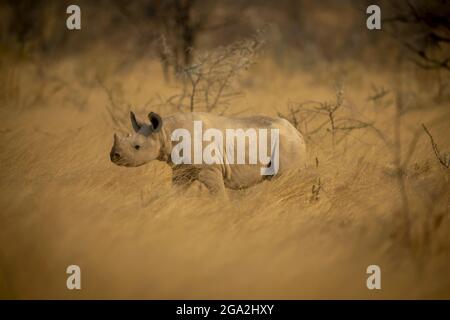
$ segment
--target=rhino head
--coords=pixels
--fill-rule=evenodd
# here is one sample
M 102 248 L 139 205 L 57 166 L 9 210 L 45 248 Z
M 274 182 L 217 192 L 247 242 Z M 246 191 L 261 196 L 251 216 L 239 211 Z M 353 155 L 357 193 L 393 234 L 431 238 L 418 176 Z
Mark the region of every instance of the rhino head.
M 152 112 L 148 113 L 149 123 L 144 123 L 138 120 L 133 112 L 130 113 L 131 124 L 135 132 L 125 137 L 120 137 L 116 134 L 114 134 L 114 142 L 110 154 L 111 161 L 117 165 L 134 167 L 139 166 L 156 159 L 160 155 L 162 144 L 160 135 L 162 126 L 162 118 L 157 114 Z

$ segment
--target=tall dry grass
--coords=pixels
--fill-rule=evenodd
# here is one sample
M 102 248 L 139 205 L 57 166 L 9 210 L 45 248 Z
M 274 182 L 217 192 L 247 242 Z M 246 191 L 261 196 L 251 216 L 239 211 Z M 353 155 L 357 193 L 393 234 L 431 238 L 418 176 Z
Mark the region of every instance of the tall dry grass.
M 14 63 L 14 82 L 3 81 L 0 140 L 0 298 L 380 298 L 450 298 L 450 241 L 448 169 L 442 168 L 425 133 L 414 135 L 426 123 L 441 151 L 449 150 L 448 102 L 435 103 L 420 88 L 421 84 L 405 70 L 402 80 L 387 70 L 381 71 L 354 63 L 325 65 L 322 71 L 282 70 L 266 55 L 239 82 L 245 95 L 228 106 L 227 115 L 265 114 L 290 116 L 294 102 L 315 101 L 321 106 L 333 106 L 336 101 L 335 79 L 345 84 L 340 108 L 335 110 L 336 119 L 349 119 L 369 125 L 353 130 L 339 130 L 330 126 L 328 114 L 319 114 L 308 122 L 309 168 L 239 191 L 230 191 L 230 203 L 210 197 L 201 185 L 195 183 L 185 194 L 171 187 L 169 167 L 157 161 L 138 168 L 117 167 L 108 160 L 113 132 L 125 129 L 125 123 L 114 122 L 108 110 L 123 112 L 131 108 L 143 114 L 151 110 L 165 115 L 173 111 L 158 102 L 177 93 L 176 83 L 167 84 L 157 60 L 143 59 L 125 68 L 113 53 L 105 57 L 103 49 L 94 47 L 89 51 L 45 66 L 45 79 L 36 65 Z M 382 272 L 382 291 L 369 291 L 366 286 L 366 267 L 372 264 L 380 265 Z M 78 264 L 82 271 L 82 291 L 69 291 L 66 287 L 66 266 Z M 401 94 L 408 109 L 398 119 L 396 94 Z M 389 92 L 374 99 L 374 86 L 387 88 Z M 409 221 L 406 227 L 404 218 L 405 209 Z M 405 242 L 405 227 L 409 236 Z

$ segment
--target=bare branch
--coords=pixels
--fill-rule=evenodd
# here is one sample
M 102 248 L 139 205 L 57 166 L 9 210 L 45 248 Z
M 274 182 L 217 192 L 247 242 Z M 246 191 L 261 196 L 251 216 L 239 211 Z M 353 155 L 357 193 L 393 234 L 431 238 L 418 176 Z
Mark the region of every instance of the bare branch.
M 429 137 L 430 138 L 430 142 L 436 157 L 441 165 L 445 168 L 447 169 L 450 167 L 450 163 L 449 159 L 445 159 L 445 158 L 440 152 L 437 144 L 436 144 L 432 135 L 425 125 L 422 122 L 422 126 L 425 132 Z

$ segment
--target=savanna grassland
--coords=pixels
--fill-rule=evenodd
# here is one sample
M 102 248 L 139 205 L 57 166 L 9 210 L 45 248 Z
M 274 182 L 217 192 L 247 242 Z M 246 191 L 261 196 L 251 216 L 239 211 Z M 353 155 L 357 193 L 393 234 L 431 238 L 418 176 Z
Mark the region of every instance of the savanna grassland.
M 174 76 L 167 78 L 158 56 L 136 53 L 136 43 L 97 41 L 81 50 L 61 53 L 50 59 L 38 59 L 28 53 L 20 55 L 15 47 L 1 46 L 0 159 L 0 298 L 168 298 L 188 299 L 205 298 L 289 299 L 306 298 L 450 298 L 450 229 L 449 204 L 450 96 L 448 92 L 448 71 L 423 70 L 405 59 L 391 61 L 384 46 L 364 49 L 368 56 L 385 55 L 385 60 L 371 64 L 352 58 L 326 59 L 304 53 L 280 46 L 280 34 L 269 28 L 265 35 L 264 48 L 251 56 L 252 63 L 236 77 L 234 85 L 240 92 L 209 112 L 239 116 L 261 114 L 286 117 L 305 135 L 308 149 L 308 169 L 302 169 L 244 190 L 228 191 L 230 200 L 226 202 L 212 196 L 197 182 L 185 192 L 172 187 L 170 167 L 158 161 L 136 168 L 117 167 L 108 158 L 114 133 L 132 131 L 127 115 L 130 108 L 143 119 L 150 110 L 165 116 L 173 112 L 189 112 L 189 108 L 169 103 L 169 99 L 180 92 L 183 81 Z M 66 267 L 72 264 L 80 265 L 82 272 L 82 291 L 66 289 Z M 366 267 L 379 264 L 382 274 L 382 290 L 367 290 Z M 199 42 L 199 51 L 226 50 L 206 39 Z M 252 35 L 248 32 L 220 45 L 226 45 Z

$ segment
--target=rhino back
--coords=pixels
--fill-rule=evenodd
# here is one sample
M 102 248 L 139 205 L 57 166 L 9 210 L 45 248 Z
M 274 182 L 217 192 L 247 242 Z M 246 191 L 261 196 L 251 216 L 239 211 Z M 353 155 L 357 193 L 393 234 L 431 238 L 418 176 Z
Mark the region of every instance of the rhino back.
M 208 129 L 213 128 L 222 131 L 225 140 L 225 129 L 242 129 L 244 130 L 252 128 L 258 132 L 258 129 L 278 129 L 280 141 L 279 149 L 280 173 L 292 168 L 299 168 L 305 165 L 306 161 L 306 149 L 304 140 L 300 132 L 285 119 L 259 115 L 244 117 L 230 117 L 215 115 L 209 113 L 196 112 L 192 113 L 180 113 L 164 118 L 165 125 L 171 131 L 181 128 L 187 129 L 193 138 L 194 126 L 194 121 L 202 121 L 203 132 Z M 226 187 L 235 189 L 246 187 L 256 184 L 265 178 L 260 171 L 262 164 L 249 164 L 249 146 L 247 140 L 245 158 L 246 164 L 222 165 L 221 168 L 224 174 L 224 180 Z M 210 142 L 203 142 L 204 148 Z M 236 155 L 236 148 L 233 153 Z M 269 144 L 267 149 L 270 150 Z

